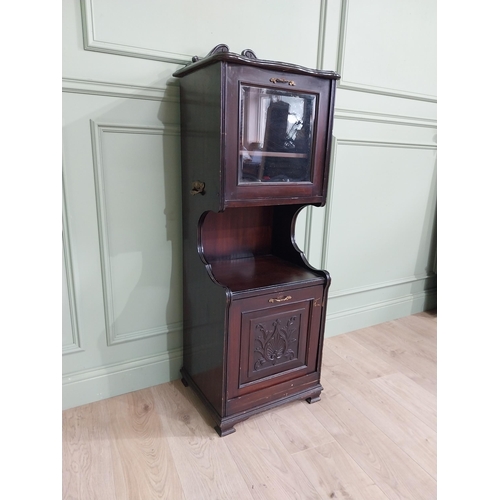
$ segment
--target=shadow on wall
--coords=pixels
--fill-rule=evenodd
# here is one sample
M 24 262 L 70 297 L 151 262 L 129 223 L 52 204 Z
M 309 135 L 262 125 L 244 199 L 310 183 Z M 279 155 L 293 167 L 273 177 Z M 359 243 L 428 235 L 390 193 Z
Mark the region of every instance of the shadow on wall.
M 97 125 L 94 139 L 99 150 L 95 176 L 98 203 L 99 249 L 101 256 L 102 287 L 104 296 L 104 312 L 106 328 L 97 335 L 93 366 L 99 357 L 97 379 L 88 387 L 95 387 L 94 400 L 138 389 L 180 377 L 182 338 L 182 254 L 180 142 L 178 100 L 172 99 L 172 88 L 168 88 L 159 106 L 158 117 L 163 125 L 139 126 Z M 126 106 L 133 107 L 135 98 L 90 115 L 101 124 L 116 123 L 116 116 L 131 112 Z M 101 368 L 106 372 L 102 380 Z M 119 107 L 127 108 L 120 112 Z M 89 350 L 86 356 L 93 355 Z
M 425 267 L 425 271 L 428 277 L 425 281 L 425 290 L 428 291 L 424 300 L 424 310 L 434 309 L 437 307 L 435 290 L 437 287 L 437 191 L 437 160 L 435 160 L 429 194 L 424 221 L 429 221 L 429 229 L 425 223 L 422 232 L 421 243 L 418 254 L 418 262 L 427 257 L 427 262 Z M 436 136 L 433 137 L 435 142 Z

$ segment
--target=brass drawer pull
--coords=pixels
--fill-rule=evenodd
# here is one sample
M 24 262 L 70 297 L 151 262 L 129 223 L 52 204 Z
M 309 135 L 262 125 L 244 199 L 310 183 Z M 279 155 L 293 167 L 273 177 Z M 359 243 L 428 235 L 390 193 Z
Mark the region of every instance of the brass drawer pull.
M 281 298 L 273 298 L 269 299 L 269 303 L 280 302 L 288 301 L 289 300 L 293 298 L 289 295 L 288 296 Z
M 295 82 L 292 80 L 288 80 L 280 78 L 272 78 L 271 77 L 270 82 L 274 84 L 279 83 L 286 83 L 290 86 L 295 86 Z

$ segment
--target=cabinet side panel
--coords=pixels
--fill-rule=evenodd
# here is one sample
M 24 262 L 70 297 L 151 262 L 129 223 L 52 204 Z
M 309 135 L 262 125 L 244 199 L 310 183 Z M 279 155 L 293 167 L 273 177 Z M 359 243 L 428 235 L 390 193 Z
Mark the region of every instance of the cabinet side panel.
M 180 80 L 181 112 L 181 147 L 183 190 L 183 198 L 187 200 L 191 197 L 199 199 L 195 207 L 205 207 L 200 214 L 207 210 L 218 211 L 220 206 L 219 197 L 222 193 L 221 166 L 221 123 L 222 88 L 224 84 L 221 80 L 222 68 L 221 64 L 214 64 L 187 75 Z M 189 195 L 194 181 L 200 181 L 205 184 L 203 194 Z
M 218 211 L 221 185 L 220 176 L 221 106 L 220 100 L 221 78 L 221 66 L 216 64 L 181 78 L 181 118 L 182 136 L 181 143 L 183 222 L 183 310 L 184 342 L 183 367 L 217 413 L 221 416 L 223 411 L 224 363 L 226 308 L 226 292 L 224 288 L 213 282 L 198 252 L 198 239 L 200 219 L 206 211 Z M 192 184 L 195 180 L 205 182 L 205 194 L 191 195 Z
M 201 269 L 187 269 L 184 275 L 191 283 L 185 284 L 184 297 L 184 322 L 183 367 L 217 413 L 222 417 L 224 405 L 224 393 L 223 389 L 225 381 L 224 370 L 225 361 L 224 356 L 225 347 L 226 299 L 224 289 L 211 281 L 203 265 Z

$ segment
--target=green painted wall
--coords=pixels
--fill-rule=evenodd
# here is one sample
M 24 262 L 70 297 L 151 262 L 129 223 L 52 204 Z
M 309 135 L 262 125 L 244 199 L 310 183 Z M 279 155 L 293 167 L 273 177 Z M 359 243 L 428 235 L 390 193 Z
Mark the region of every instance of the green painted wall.
M 327 315 L 327 336 L 334 335 L 435 307 L 436 127 L 436 0 L 311 0 L 263 1 L 210 1 L 70 0 L 63 2 L 63 384 L 63 408 L 67 408 L 176 379 L 182 358 L 179 108 L 178 86 L 171 74 L 195 55 L 204 56 L 213 46 L 225 42 L 234 53 L 250 47 L 262 58 L 339 71 L 342 76 L 337 96 L 329 205 L 304 211 L 298 223 L 298 239 L 313 264 L 328 269 L 332 277 Z

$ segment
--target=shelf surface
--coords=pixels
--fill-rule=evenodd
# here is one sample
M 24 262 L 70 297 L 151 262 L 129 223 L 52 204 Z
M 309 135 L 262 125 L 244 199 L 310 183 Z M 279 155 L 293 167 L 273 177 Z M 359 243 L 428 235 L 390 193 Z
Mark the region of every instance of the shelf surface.
M 240 150 L 240 156 L 247 155 L 258 157 L 265 157 L 288 158 L 307 158 L 310 156 L 306 153 L 284 152 L 277 152 L 267 151 L 253 150 L 255 151 L 247 150 Z
M 323 282 L 324 278 L 310 270 L 303 268 L 272 255 L 266 255 L 247 258 L 228 260 L 223 260 L 211 262 L 212 271 L 214 276 L 220 284 L 227 286 L 232 292 L 240 292 L 269 287 L 277 286 Z

